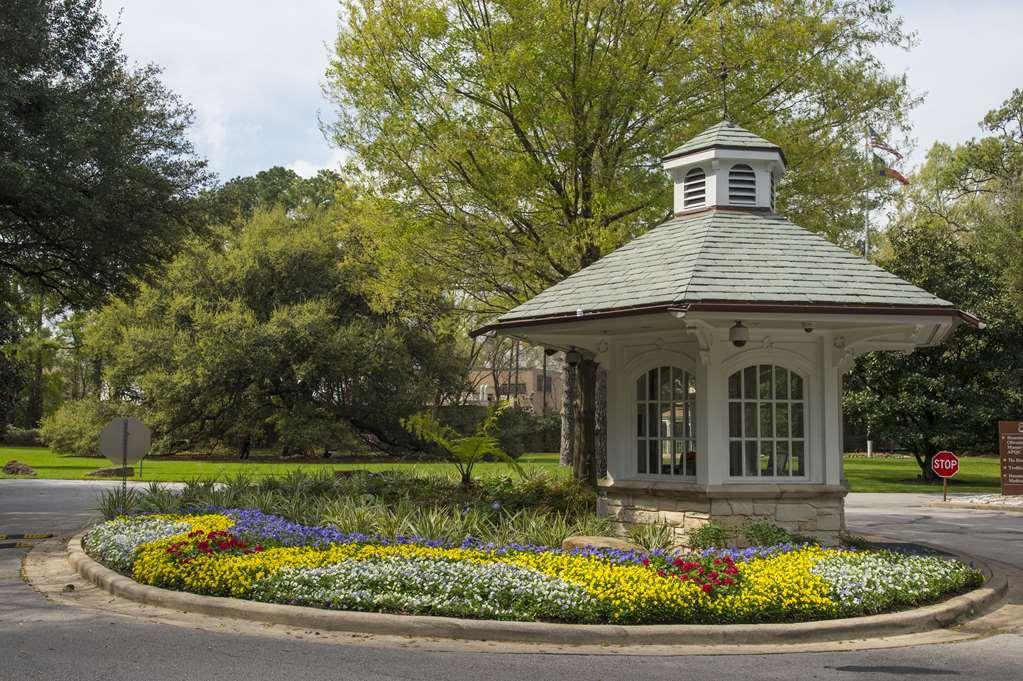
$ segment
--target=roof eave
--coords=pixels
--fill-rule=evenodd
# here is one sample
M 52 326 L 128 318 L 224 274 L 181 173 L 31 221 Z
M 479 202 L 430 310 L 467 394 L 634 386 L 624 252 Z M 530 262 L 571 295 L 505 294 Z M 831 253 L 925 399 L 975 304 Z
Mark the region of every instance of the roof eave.
M 495 322 L 471 331 L 469 335 L 474 338 L 490 332 L 569 322 L 580 322 L 645 314 L 692 312 L 704 311 L 709 312 L 818 314 L 928 315 L 955 317 L 979 330 L 985 328 L 984 322 L 974 314 L 946 305 L 889 305 L 844 303 L 803 303 L 723 301 L 705 301 L 681 304 L 667 303 L 602 310 L 588 313 L 570 313 L 518 318 Z

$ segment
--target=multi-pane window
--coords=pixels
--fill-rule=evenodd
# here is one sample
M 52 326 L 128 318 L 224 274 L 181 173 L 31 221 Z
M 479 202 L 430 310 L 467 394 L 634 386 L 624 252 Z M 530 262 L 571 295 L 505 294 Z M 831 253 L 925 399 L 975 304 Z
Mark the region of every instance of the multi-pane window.
M 635 388 L 636 404 L 636 457 L 638 473 L 671 476 L 696 477 L 695 415 L 696 389 L 693 375 L 677 367 L 664 366 L 649 370 L 637 379 Z
M 767 365 L 749 366 L 731 375 L 728 379 L 730 475 L 736 477 L 802 477 L 806 475 L 806 437 L 804 383 L 801 376 L 782 367 Z

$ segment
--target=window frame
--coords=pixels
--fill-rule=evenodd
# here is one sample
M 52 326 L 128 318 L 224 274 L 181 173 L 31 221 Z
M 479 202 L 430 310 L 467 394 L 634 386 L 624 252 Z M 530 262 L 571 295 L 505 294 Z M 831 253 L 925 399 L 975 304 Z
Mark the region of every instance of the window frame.
M 752 359 L 747 362 L 724 372 L 725 420 L 725 432 L 727 467 L 727 481 L 738 483 L 779 482 L 805 483 L 811 481 L 811 457 L 810 445 L 813 440 L 811 399 L 812 389 L 807 373 L 777 359 L 763 358 Z M 802 472 L 798 475 L 778 475 L 777 470 L 777 445 L 781 442 L 787 443 L 787 455 L 790 467 L 795 443 L 802 444 Z M 771 442 L 772 475 L 760 475 L 764 442 Z M 745 475 L 749 457 L 747 442 L 756 442 L 757 475 Z M 762 367 L 771 367 L 771 388 L 769 397 L 761 397 Z M 802 437 L 793 436 L 793 417 L 795 404 L 801 405 L 802 419 Z M 739 453 L 743 473 L 738 475 L 732 473 L 732 447 L 735 442 L 740 443 Z M 762 405 L 769 405 L 772 435 L 764 438 L 760 432 L 764 417 Z M 778 408 L 781 404 L 786 407 L 787 436 L 778 436 Z M 746 427 L 748 412 L 747 405 L 753 405 L 756 423 L 756 435 L 751 438 Z M 786 398 L 780 398 L 777 393 L 778 379 L 777 368 L 786 371 Z M 747 397 L 746 378 L 751 368 L 758 382 L 751 397 Z M 797 376 L 802 384 L 801 398 L 793 398 L 791 376 Z M 732 422 L 733 404 L 738 404 L 739 419 L 738 436 L 733 435 Z M 739 398 L 733 398 L 731 389 L 732 377 L 739 375 Z
M 648 364 L 640 371 L 632 372 L 628 384 L 629 395 L 630 441 L 627 470 L 630 478 L 654 481 L 696 483 L 700 464 L 698 415 L 699 411 L 700 389 L 696 372 L 686 364 L 673 359 L 664 358 Z M 672 388 L 667 401 L 663 401 L 659 383 L 654 399 L 650 399 L 649 374 L 656 369 L 660 381 L 663 369 L 681 372 L 688 379 L 686 386 L 693 389 L 683 401 L 676 401 L 674 389 L 675 378 L 672 372 Z M 682 443 L 682 452 L 676 452 L 671 444 L 671 472 L 650 472 L 650 442 L 656 442 L 656 453 L 658 464 L 662 467 L 665 454 L 662 443 Z M 658 433 L 656 437 L 651 435 L 648 422 L 651 406 L 655 409 L 654 414 L 663 417 L 664 412 L 657 405 L 667 404 L 672 413 L 665 429 L 668 434 L 662 434 L 661 426 L 664 418 L 658 418 Z M 678 404 L 683 404 L 682 437 L 677 437 L 674 431 L 679 421 L 674 410 Z M 640 441 L 647 447 L 644 471 L 639 470 L 639 445 Z M 647 427 L 644 434 L 640 434 L 640 413 L 641 404 Z M 637 394 L 638 382 L 644 380 L 644 399 L 639 399 Z M 688 453 L 692 453 L 692 472 L 688 473 Z M 682 472 L 677 473 L 680 463 Z M 686 423 L 688 416 L 688 435 Z

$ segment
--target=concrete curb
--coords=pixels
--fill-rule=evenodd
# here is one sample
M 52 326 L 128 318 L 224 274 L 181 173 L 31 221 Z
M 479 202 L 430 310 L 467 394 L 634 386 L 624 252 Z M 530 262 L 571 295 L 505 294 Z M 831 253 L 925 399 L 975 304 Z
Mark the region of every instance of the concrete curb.
M 68 542 L 68 559 L 72 567 L 87 580 L 114 595 L 144 604 L 211 616 L 235 618 L 308 629 L 382 635 L 481 641 L 575 645 L 697 645 L 782 644 L 845 641 L 915 633 L 945 628 L 991 609 L 1003 601 L 1008 591 L 1008 580 L 1004 574 L 994 572 L 975 557 L 970 560 L 990 576 L 984 586 L 931 606 L 901 612 L 854 618 L 796 623 L 727 625 L 588 625 L 480 620 L 328 610 L 301 606 L 270 604 L 231 598 L 204 596 L 143 585 L 103 566 L 86 555 L 81 545 L 81 533 Z
M 984 510 L 1000 512 L 1023 513 L 1023 506 L 1013 506 L 994 504 L 975 503 L 951 501 L 946 502 L 942 501 L 930 501 L 927 506 L 935 508 L 958 508 Z

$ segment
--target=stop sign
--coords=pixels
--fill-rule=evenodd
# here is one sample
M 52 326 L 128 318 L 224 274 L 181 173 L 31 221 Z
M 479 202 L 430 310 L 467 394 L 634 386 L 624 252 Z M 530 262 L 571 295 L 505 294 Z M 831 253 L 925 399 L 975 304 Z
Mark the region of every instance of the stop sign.
M 932 471 L 938 476 L 944 478 L 949 478 L 955 476 L 959 469 L 959 461 L 957 456 L 951 451 L 941 451 L 934 456 L 931 463 Z

